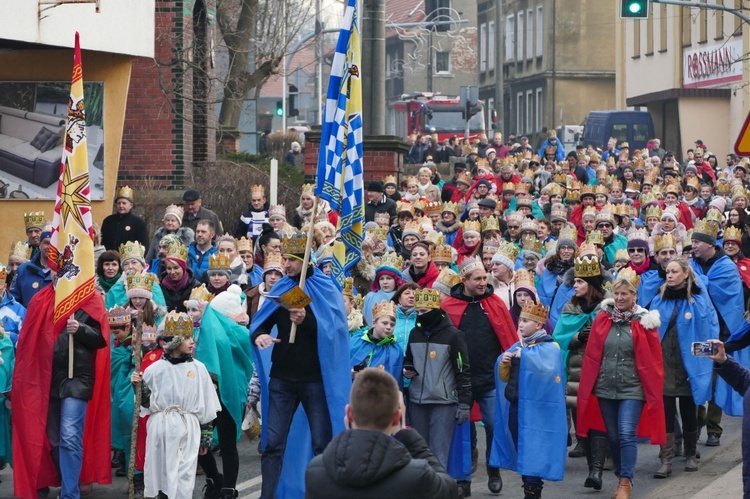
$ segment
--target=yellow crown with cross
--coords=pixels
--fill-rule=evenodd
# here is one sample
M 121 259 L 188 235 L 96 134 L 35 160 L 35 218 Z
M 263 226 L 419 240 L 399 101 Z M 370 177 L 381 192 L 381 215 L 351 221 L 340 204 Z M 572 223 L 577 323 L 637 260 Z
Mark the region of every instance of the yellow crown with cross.
M 121 244 L 119 248 L 120 257 L 122 261 L 132 258 L 143 259 L 145 254 L 145 248 L 140 242 L 136 241 L 128 241 Z
M 164 320 L 165 327 L 164 328 L 164 335 L 168 337 L 180 337 L 186 339 L 193 337 L 193 323 L 189 316 L 183 312 L 170 311 L 166 316 Z
M 535 302 L 532 300 L 527 300 L 522 309 L 519 315 L 519 317 L 533 322 L 546 323 L 549 309 L 540 302 Z
M 28 261 L 31 257 L 32 248 L 30 246 L 27 242 L 18 241 L 13 243 L 12 242 L 10 256 L 12 257 L 14 256 Z
M 117 190 L 116 199 L 123 198 L 125 198 L 133 202 L 134 198 L 134 191 L 131 187 L 127 186 L 122 186 Z
M 110 326 L 118 327 L 130 325 L 132 320 L 130 310 L 119 306 L 117 306 L 108 310 L 108 321 Z
M 36 212 L 24 213 L 24 217 L 25 227 L 27 231 L 32 228 L 42 229 L 45 223 L 45 213 L 42 211 L 38 211 Z
M 153 274 L 145 271 L 141 273 L 128 273 L 126 280 L 126 290 L 137 289 L 141 289 L 149 291 L 147 292 L 152 292 L 156 276 Z
M 424 288 L 415 290 L 414 301 L 414 305 L 415 309 L 440 309 L 440 296 L 438 291 L 430 288 Z
M 396 304 L 389 300 L 385 300 L 374 304 L 372 312 L 372 316 L 373 322 L 378 320 L 381 317 L 387 316 L 396 319 Z
M 182 261 L 182 262 L 187 263 L 188 257 L 188 249 L 184 245 L 180 243 L 171 244 L 167 247 L 166 258 L 170 258 Z

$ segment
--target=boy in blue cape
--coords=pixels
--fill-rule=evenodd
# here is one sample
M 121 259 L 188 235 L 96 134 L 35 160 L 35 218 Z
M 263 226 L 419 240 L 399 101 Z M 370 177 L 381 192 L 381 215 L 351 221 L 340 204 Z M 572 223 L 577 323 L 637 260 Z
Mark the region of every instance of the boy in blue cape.
M 134 401 L 131 380 L 135 365 L 133 356 L 131 318 L 130 310 L 120 307 L 114 307 L 108 311 L 109 324 L 114 340 L 111 344 L 111 400 L 112 448 L 119 452 L 116 458 L 118 458 L 116 475 L 120 477 L 126 476 L 130 456 L 132 417 L 134 409 Z
M 528 301 L 520 313 L 518 330 L 521 341 L 511 347 L 499 357 L 495 368 L 497 391 L 505 394 L 496 398 L 495 426 L 490 465 L 514 470 L 521 474 L 526 498 L 541 498 L 543 479 L 558 481 L 563 479 L 567 446 L 567 429 L 562 359 L 559 347 L 543 329 L 547 316 L 547 310 L 543 305 Z
M 391 374 L 397 381 L 401 390 L 403 381 L 403 353 L 393 333 L 396 317 L 396 304 L 390 301 L 384 300 L 373 305 L 372 314 L 373 326 L 362 333 L 351 337 L 350 346 L 350 364 L 354 374 L 365 367 L 374 367 L 385 370 Z

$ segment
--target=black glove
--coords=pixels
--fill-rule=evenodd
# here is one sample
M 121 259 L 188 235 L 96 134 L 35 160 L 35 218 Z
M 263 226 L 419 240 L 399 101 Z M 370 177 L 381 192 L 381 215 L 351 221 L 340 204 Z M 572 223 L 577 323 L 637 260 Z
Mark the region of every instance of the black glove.
M 458 406 L 456 414 L 456 419 L 458 424 L 461 425 L 469 421 L 470 415 L 470 407 L 466 404 L 461 403 Z

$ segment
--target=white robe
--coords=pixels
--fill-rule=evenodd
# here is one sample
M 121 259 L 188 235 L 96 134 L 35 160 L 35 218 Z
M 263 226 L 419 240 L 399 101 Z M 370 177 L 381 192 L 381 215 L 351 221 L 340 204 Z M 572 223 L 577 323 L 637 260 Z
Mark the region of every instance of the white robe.
M 144 382 L 151 390 L 146 448 L 144 472 L 145 497 L 156 497 L 160 490 L 171 499 L 192 499 L 195 482 L 195 475 L 201 435 L 200 425 L 213 421 L 221 408 L 214 385 L 204 365 L 197 360 L 177 364 L 161 359 L 149 367 L 144 373 Z

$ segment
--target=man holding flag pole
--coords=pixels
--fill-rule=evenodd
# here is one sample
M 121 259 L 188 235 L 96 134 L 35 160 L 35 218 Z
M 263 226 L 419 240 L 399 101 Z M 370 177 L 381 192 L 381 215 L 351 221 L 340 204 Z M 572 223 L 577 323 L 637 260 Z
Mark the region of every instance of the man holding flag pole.
M 95 289 L 95 271 L 81 57 L 79 38 L 76 32 L 72 82 L 53 223 L 48 264 L 54 276 L 53 283 L 36 294 L 29 304 L 22 339 L 18 341 L 12 393 L 14 401 L 12 413 L 14 465 L 14 495 L 23 499 L 37 498 L 37 490 L 61 485 L 60 498 L 79 498 L 81 492 L 79 484 L 111 484 L 110 451 L 110 410 L 109 395 L 110 373 L 108 316 L 102 299 Z

